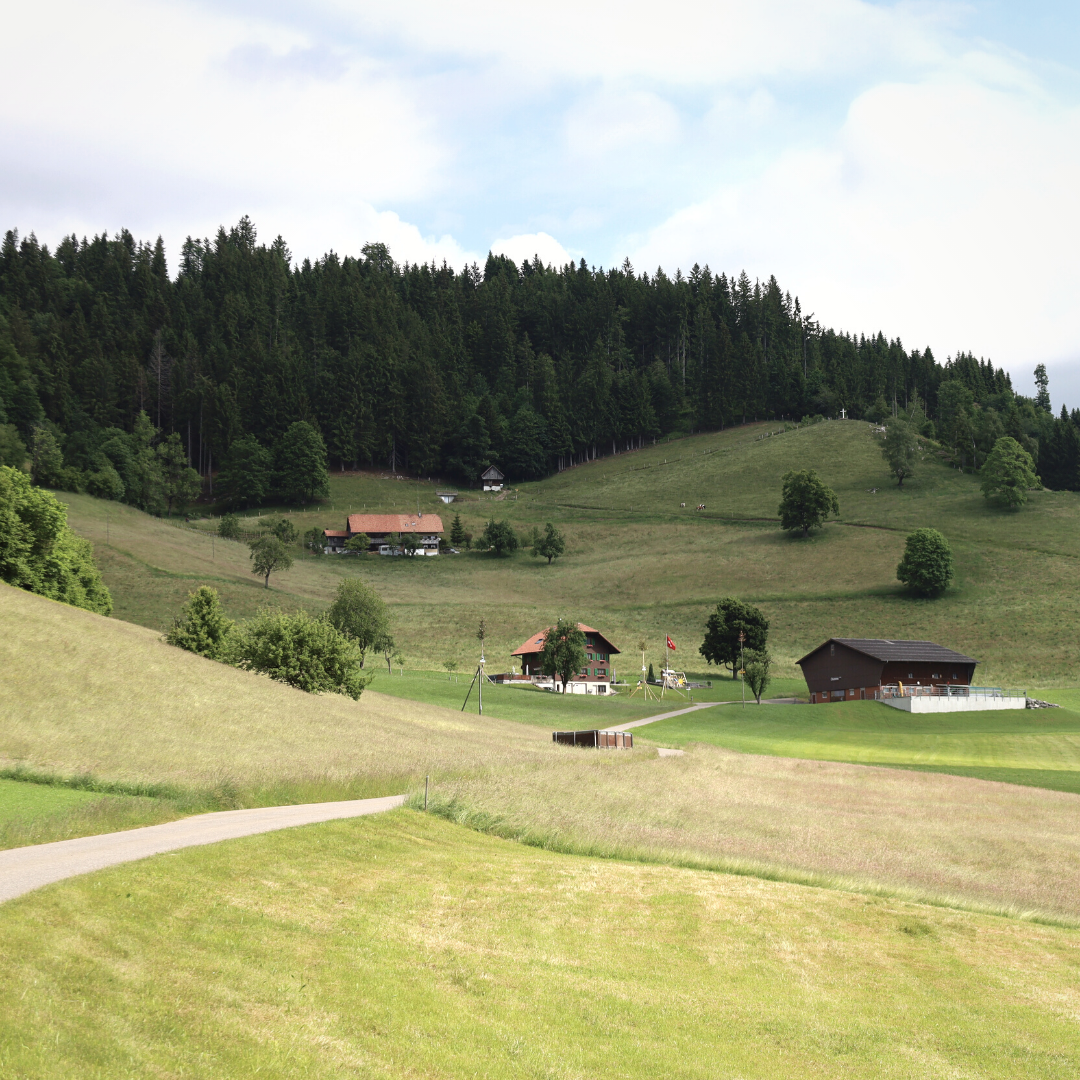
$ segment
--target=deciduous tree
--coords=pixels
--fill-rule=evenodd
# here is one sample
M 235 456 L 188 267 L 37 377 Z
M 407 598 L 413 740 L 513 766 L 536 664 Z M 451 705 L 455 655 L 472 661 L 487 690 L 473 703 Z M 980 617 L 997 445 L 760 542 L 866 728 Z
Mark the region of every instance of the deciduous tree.
M 705 630 L 705 640 L 698 650 L 708 664 L 729 665 L 733 679 L 740 656 L 739 632 L 745 634 L 742 650 L 762 651 L 766 648 L 769 626 L 769 622 L 758 608 L 745 603 L 734 597 L 727 597 L 720 600 L 714 613 L 709 616 Z
M 981 471 L 982 480 L 981 489 L 985 498 L 997 500 L 1009 508 L 1018 508 L 1026 501 L 1029 489 L 1037 487 L 1039 482 L 1031 456 L 1011 437 L 1005 436 L 997 440 Z
M 217 491 L 229 504 L 240 506 L 259 505 L 269 492 L 272 478 L 272 454 L 252 435 L 244 435 L 234 441 L 230 447 L 217 478 Z
M 264 535 L 249 543 L 252 574 L 264 576 L 264 588 L 268 588 L 269 577 L 272 572 L 285 571 L 291 568 L 293 561 L 282 542 L 274 535 Z
M 838 500 L 834 492 L 819 477 L 815 470 L 788 471 L 783 478 L 782 499 L 778 510 L 781 520 L 781 528 L 788 531 L 801 531 L 804 538 L 808 536 L 810 528 L 821 527 L 829 516 L 839 514 Z
M 565 540 L 562 534 L 551 522 L 545 524 L 544 533 L 534 529 L 533 544 L 533 556 L 545 557 L 550 565 L 553 559 L 563 555 L 565 548 Z
M 946 590 L 953 575 L 953 561 L 950 547 L 944 535 L 932 528 L 920 528 L 907 537 L 903 556 L 897 568 L 897 578 L 915 594 L 925 596 L 938 596 Z
M 545 675 L 560 678 L 564 694 L 567 684 L 585 665 L 585 638 L 576 621 L 559 618 L 554 626 L 548 628 L 544 633 L 544 643 L 541 653 L 541 667 Z
M 339 584 L 336 596 L 327 613 L 327 618 L 333 626 L 356 643 L 361 652 L 360 667 L 364 666 L 367 651 L 379 648 L 390 635 L 390 623 L 387 605 L 370 586 L 356 578 L 347 578 Z
M 898 479 L 898 485 L 902 488 L 904 480 L 913 476 L 919 448 L 917 433 L 913 426 L 905 419 L 897 417 L 889 421 L 886 428 L 886 432 L 881 445 L 882 454 L 889 467 L 891 474 Z
M 487 525 L 482 536 L 482 543 L 485 548 L 497 556 L 509 554 L 518 549 L 519 540 L 517 536 L 509 522 L 504 520 L 497 522 L 492 518 Z
M 0 465 L 0 580 L 19 588 L 104 615 L 112 612 L 111 596 L 94 561 L 91 542 L 76 535 L 67 525 L 66 508 L 49 492 L 33 487 L 27 473 Z
M 772 659 L 769 653 L 765 649 L 744 651 L 743 659 L 744 681 L 754 695 L 756 702 L 760 705 L 762 695 L 771 680 L 770 674 Z

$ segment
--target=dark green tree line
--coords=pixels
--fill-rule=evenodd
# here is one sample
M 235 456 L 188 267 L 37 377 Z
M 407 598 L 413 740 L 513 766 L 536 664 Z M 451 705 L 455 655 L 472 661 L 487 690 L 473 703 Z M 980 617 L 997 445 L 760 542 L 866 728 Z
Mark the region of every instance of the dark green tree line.
M 1044 384 L 1037 400 L 1018 398 L 1005 371 L 963 352 L 940 365 L 930 350 L 907 350 L 898 339 L 841 333 L 821 326 L 771 277 L 764 283 L 694 265 L 688 275 L 569 264 L 561 268 L 490 255 L 483 268 L 396 264 L 384 244 L 367 244 L 358 257 L 336 255 L 296 263 L 282 237 L 263 244 L 248 218 L 208 239 L 188 238 L 170 277 L 162 242 L 140 243 L 129 233 L 65 239 L 54 250 L 11 230 L 0 245 L 0 437 L 5 461 L 32 456 L 36 433 L 53 483 L 106 493 L 161 510 L 188 494 L 180 464 L 200 476 L 203 488 L 242 506 L 276 496 L 304 502 L 325 493 L 325 470 L 375 464 L 413 475 L 454 474 L 471 483 L 485 466 L 497 463 L 512 480 L 531 478 L 584 460 L 632 449 L 666 433 L 714 430 L 756 419 L 898 414 L 918 403 L 948 443 L 979 468 L 1001 434 L 1015 438 L 1037 459 L 1046 483 L 1078 487 L 1080 413 L 1059 421 L 1049 414 Z M 174 482 L 162 492 L 148 456 L 162 446 Z

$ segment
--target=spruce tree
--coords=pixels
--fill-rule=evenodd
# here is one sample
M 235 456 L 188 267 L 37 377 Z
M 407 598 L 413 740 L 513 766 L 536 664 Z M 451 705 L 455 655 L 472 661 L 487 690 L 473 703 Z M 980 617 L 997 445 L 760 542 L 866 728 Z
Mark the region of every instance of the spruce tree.
M 307 421 L 297 421 L 288 428 L 277 448 L 277 474 L 276 483 L 279 494 L 287 501 L 305 504 L 314 500 L 329 497 L 329 479 L 326 448 L 321 435 Z

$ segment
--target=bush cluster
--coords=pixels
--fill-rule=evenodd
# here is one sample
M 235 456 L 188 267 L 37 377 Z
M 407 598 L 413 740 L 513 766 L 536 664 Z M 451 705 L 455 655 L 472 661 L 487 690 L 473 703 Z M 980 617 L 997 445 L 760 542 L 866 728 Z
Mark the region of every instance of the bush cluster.
M 304 611 L 287 612 L 269 607 L 261 609 L 253 619 L 237 625 L 225 615 L 217 590 L 205 585 L 193 592 L 166 635 L 169 644 L 249 671 L 255 671 L 310 693 L 340 693 L 357 700 L 373 677 L 364 667 L 368 652 L 383 652 L 388 663 L 396 650 L 386 605 L 370 587 L 354 578 L 341 582 L 338 593 L 329 610 L 315 617 Z

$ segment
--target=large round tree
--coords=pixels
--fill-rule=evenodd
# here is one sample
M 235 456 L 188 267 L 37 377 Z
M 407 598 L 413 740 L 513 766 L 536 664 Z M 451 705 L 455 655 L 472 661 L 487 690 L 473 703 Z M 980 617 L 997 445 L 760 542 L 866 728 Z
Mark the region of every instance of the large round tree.
M 810 528 L 821 527 L 830 515 L 839 515 L 838 501 L 834 492 L 820 478 L 814 469 L 787 472 L 784 476 L 781 502 L 778 510 L 782 529 L 795 532 L 801 531 L 803 537 L 808 536 Z
M 945 536 L 933 528 L 923 528 L 915 531 L 907 537 L 904 554 L 897 568 L 897 578 L 915 594 L 923 596 L 937 596 L 944 592 L 953 576 L 953 564 L 951 550 Z

